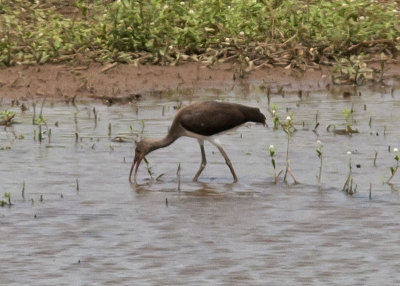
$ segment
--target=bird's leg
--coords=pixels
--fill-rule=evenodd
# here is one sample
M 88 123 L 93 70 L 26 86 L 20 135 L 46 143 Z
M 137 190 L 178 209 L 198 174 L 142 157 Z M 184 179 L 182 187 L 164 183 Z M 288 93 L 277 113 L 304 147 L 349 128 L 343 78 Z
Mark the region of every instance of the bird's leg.
M 200 145 L 202 160 L 200 167 L 193 179 L 193 182 L 195 182 L 199 179 L 198 178 L 206 166 L 207 162 L 204 147 L 204 140 L 198 139 L 199 145 Z
M 212 140 L 211 143 L 216 146 L 224 158 L 226 163 L 228 166 L 231 172 L 235 183 L 239 180 L 238 179 L 235 172 L 232 164 L 228 156 L 225 152 L 220 144 L 220 142 L 216 139 L 214 140 Z

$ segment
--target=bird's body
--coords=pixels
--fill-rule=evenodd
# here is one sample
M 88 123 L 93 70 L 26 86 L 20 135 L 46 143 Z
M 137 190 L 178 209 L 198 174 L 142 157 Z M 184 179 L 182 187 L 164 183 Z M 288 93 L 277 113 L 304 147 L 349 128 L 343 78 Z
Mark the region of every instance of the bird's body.
M 198 139 L 200 145 L 202 157 L 202 163 L 193 180 L 196 181 L 206 164 L 206 159 L 204 149 L 204 141 L 207 140 L 218 148 L 230 169 L 236 183 L 237 178 L 232 165 L 228 157 L 222 148 L 215 136 L 237 127 L 247 122 L 252 122 L 265 124 L 265 117 L 258 108 L 250 107 L 244 105 L 232 103 L 227 103 L 212 101 L 206 101 L 204 102 L 194 103 L 180 109 L 175 116 L 168 134 L 163 138 L 158 140 L 146 138 L 138 143 L 135 152 L 135 156 L 130 173 L 129 180 L 136 165 L 135 172 L 134 181 L 136 181 L 136 176 L 139 165 L 145 155 L 157 149 L 168 146 L 180 137 L 185 136 Z

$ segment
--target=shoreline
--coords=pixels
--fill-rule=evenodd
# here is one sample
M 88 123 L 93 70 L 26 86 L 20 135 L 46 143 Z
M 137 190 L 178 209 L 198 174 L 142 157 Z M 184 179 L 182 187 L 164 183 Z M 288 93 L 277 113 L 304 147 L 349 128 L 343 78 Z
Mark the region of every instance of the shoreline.
M 187 63 L 176 66 L 133 65 L 119 64 L 102 65 L 97 63 L 92 63 L 80 66 L 64 64 L 49 64 L 33 66 L 17 66 L 0 69 L 0 98 L 23 101 L 44 98 L 68 102 L 74 99 L 97 99 L 110 102 L 126 103 L 138 100 L 154 92 L 161 92 L 174 90 L 197 89 L 224 89 L 247 84 L 259 85 L 271 90 L 282 89 L 289 92 L 298 91 L 304 91 L 330 88 L 334 85 L 332 81 L 333 67 L 329 66 L 316 66 L 316 68 L 305 71 L 281 67 L 263 68 L 251 71 L 242 78 L 238 76 L 238 66 L 233 63 L 226 63 L 208 67 L 199 63 Z M 394 61 L 385 65 L 384 82 L 371 82 L 372 84 L 387 85 L 392 85 L 400 79 L 400 64 Z M 354 88 L 352 84 L 336 85 L 340 87 Z M 378 62 L 374 68 L 378 69 Z

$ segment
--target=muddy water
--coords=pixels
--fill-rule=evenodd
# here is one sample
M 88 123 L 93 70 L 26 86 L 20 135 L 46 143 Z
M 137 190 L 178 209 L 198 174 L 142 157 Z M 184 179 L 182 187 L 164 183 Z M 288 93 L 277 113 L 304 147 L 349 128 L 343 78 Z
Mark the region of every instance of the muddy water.
M 162 137 L 166 132 L 180 100 L 184 103 L 211 98 L 259 106 L 266 115 L 268 102 L 264 92 L 256 87 L 250 87 L 243 96 L 243 90 L 189 92 L 162 99 L 154 96 L 133 105 L 107 107 L 97 102 L 79 102 L 76 108 L 60 103 L 44 105 L 43 115 L 52 131 L 50 144 L 45 134 L 43 143 L 34 140 L 34 132 L 39 128 L 32 125 L 32 108 L 23 114 L 5 100 L 1 108 L 17 111 L 15 131 L 25 139 L 14 139 L 12 132 L 1 129 L 0 148 L 10 143 L 11 149 L 0 151 L 0 184 L 2 193 L 10 192 L 13 205 L 0 208 L 0 233 L 1 283 L 6 285 L 313 285 L 393 285 L 399 283 L 400 240 L 398 212 L 400 175 L 394 177 L 392 187 L 382 184 L 382 177 L 387 179 L 395 163 L 393 149 L 399 146 L 400 95 L 397 91 L 361 89 L 362 96 L 344 97 L 323 91 L 314 91 L 299 98 L 297 94 L 273 95 L 270 101 L 280 107 L 278 114 L 284 121 L 289 111 L 293 113 L 297 131 L 290 141 L 290 161 L 293 172 L 300 184 L 283 183 L 273 184 L 273 173 L 268 154 L 269 144 L 275 145 L 278 170 L 284 168 L 287 138 L 282 130 L 273 131 L 271 118 L 267 115 L 269 128 L 252 125 L 244 126 L 219 138 L 235 167 L 240 182 L 233 185 L 231 175 L 221 156 L 213 146 L 206 145 L 208 164 L 198 183 L 190 182 L 200 164 L 200 150 L 195 140 L 183 137 L 169 147 L 152 153 L 148 158 L 154 179 L 164 173 L 158 181 L 151 180 L 145 164 L 140 167 L 138 187 L 128 184 L 128 174 L 132 157 L 133 139 L 144 136 Z M 354 111 L 352 125 L 361 132 L 352 136 L 335 135 L 325 129 L 331 123 L 343 129 L 345 121 L 342 110 L 353 106 Z M 356 194 L 350 197 L 341 191 L 347 176 L 349 159 L 348 151 L 352 152 L 351 156 Z M 316 153 L 316 140 L 322 141 L 324 161 L 321 188 L 316 184 L 319 162 Z M 95 127 L 92 110 L 95 106 L 99 119 Z M 317 111 L 318 133 L 313 132 Z M 116 137 L 126 139 L 128 143 L 112 141 Z M 21 198 L 23 181 L 25 184 L 25 198 Z M 181 166 L 180 179 L 176 175 L 179 162 Z M 75 143 L 76 127 L 81 138 Z M 77 128 L 74 122 L 74 112 L 77 112 Z M 378 157 L 374 166 L 375 150 Z M 108 128 L 111 122 L 111 137 Z

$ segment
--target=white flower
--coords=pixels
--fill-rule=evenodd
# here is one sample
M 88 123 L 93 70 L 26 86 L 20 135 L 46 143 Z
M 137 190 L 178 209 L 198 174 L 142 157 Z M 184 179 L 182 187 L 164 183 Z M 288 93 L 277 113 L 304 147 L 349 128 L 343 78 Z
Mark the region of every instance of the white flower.
M 394 148 L 393 150 L 394 152 L 398 152 L 399 151 L 398 148 Z
M 274 145 L 270 145 L 269 148 L 269 150 L 274 150 Z
M 360 20 L 364 20 L 366 18 L 364 16 L 360 16 L 359 19 Z
M 242 31 L 240 31 L 239 35 L 242 36 L 244 36 L 244 32 Z
M 286 120 L 289 121 L 291 121 L 292 120 L 291 116 L 287 116 Z
M 165 10 L 168 9 L 169 6 L 168 5 L 164 5 L 163 9 Z
M 183 2 L 180 2 L 180 5 L 183 5 L 181 6 L 185 5 L 185 2 L 181 1 Z
M 350 150 L 349 152 L 348 150 L 347 155 L 351 155 L 352 154 Z
M 194 14 L 194 12 L 191 8 L 189 11 L 189 14 Z
M 167 48 L 172 49 L 173 49 L 173 46 L 171 45 Z
M 230 42 L 230 40 L 231 39 L 227 38 L 226 37 L 225 42 Z
M 317 140 L 317 145 L 322 145 L 322 144 L 320 140 Z

